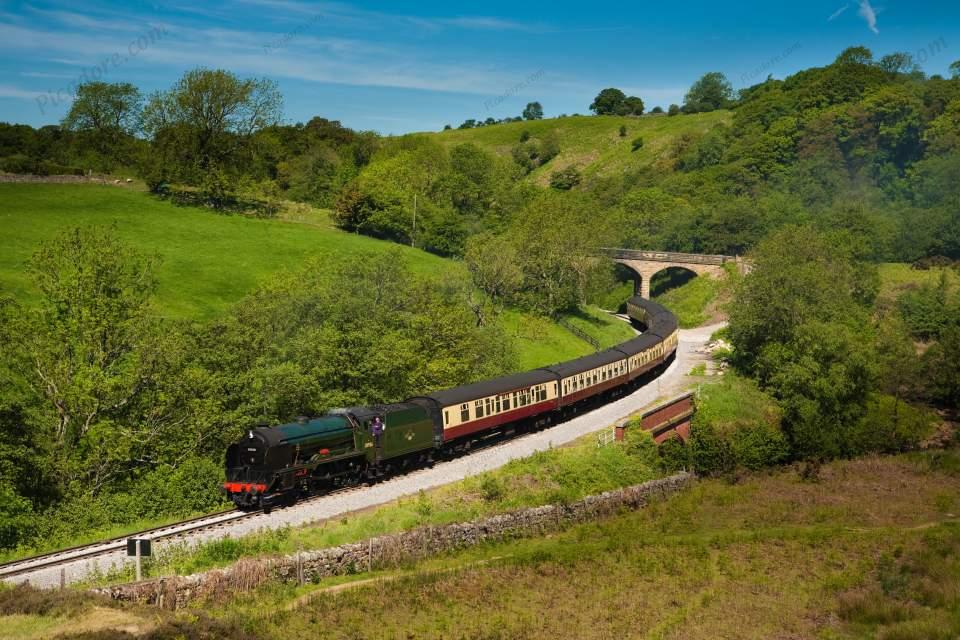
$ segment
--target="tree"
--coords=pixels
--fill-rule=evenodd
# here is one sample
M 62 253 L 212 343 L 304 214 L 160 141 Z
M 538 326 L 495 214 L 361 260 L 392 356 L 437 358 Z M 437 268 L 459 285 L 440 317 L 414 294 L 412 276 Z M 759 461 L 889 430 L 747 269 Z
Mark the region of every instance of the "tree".
M 651 113 L 656 114 L 660 114 L 664 113 L 664 109 L 660 106 L 658 105 L 651 110 Z
M 443 128 L 444 131 L 452 130 L 452 126 L 449 124 L 445 124 Z
M 460 125 L 459 125 L 458 129 L 471 129 L 476 127 L 477 123 L 475 119 L 467 119 Z
M 903 52 L 896 52 L 883 56 L 877 65 L 883 70 L 892 74 L 902 74 L 911 73 L 919 69 L 918 68 L 911 54 Z
M 207 172 L 215 168 L 236 169 L 253 151 L 251 135 L 279 122 L 281 116 L 282 98 L 274 81 L 266 79 L 241 79 L 228 71 L 199 68 L 188 72 L 168 91 L 154 93 L 144 111 L 144 130 L 154 138 L 155 147 L 161 147 L 155 161 L 174 165 L 177 178 L 197 185 Z
M 949 69 L 953 78 L 955 79 L 960 78 L 960 59 L 950 64 Z
M 864 314 L 863 305 L 872 299 L 877 281 L 876 270 L 855 261 L 849 246 L 842 243 L 838 237 L 831 237 L 807 227 L 787 226 L 775 232 L 758 245 L 753 255 L 753 269 L 738 286 L 730 312 L 730 337 L 735 349 L 737 365 L 751 371 L 767 345 L 784 345 L 791 342 L 800 326 L 815 320 L 825 322 Z
M 68 113 L 61 123 L 64 128 L 74 131 L 92 131 L 98 134 L 109 134 L 116 135 L 120 133 L 131 135 L 135 134 L 139 128 L 143 98 L 139 90 L 129 83 L 88 82 L 78 85 L 75 98 Z
M 812 319 L 797 326 L 790 339 L 784 343 L 772 342 L 764 347 L 758 361 L 758 368 L 765 385 L 780 402 L 784 410 L 783 424 L 795 456 L 799 458 L 820 459 L 859 454 L 856 439 L 850 436 L 865 414 L 867 401 L 876 386 L 877 366 L 871 334 L 864 325 L 844 320 L 826 321 Z
M 155 288 L 154 269 L 158 258 L 140 254 L 117 239 L 113 230 L 94 228 L 69 230 L 41 247 L 30 260 L 29 269 L 42 298 L 36 312 L 24 317 L 20 333 L 24 358 L 20 372 L 45 400 L 46 438 L 61 466 L 70 458 L 80 458 L 76 472 L 89 481 L 89 488 L 96 493 L 116 470 L 103 460 L 113 457 L 98 450 L 104 447 L 121 448 L 122 435 L 116 420 L 143 391 L 147 378 L 140 349 L 147 337 L 149 300 Z M 61 479 L 65 486 L 70 477 Z
M 643 114 L 645 106 L 641 98 L 634 96 L 629 96 L 624 101 L 617 115 L 636 115 L 638 116 Z
M 847 65 L 851 64 L 862 65 L 869 65 L 873 64 L 873 54 L 871 50 L 862 46 L 854 46 L 846 49 L 841 52 L 835 60 L 835 64 L 840 65 Z
M 142 96 L 134 85 L 127 83 L 88 82 L 78 85 L 76 96 L 68 113 L 61 123 L 64 129 L 76 133 L 87 146 L 94 149 L 101 157 L 96 162 L 100 168 L 109 170 L 121 163 L 128 163 L 133 155 L 134 141 L 133 136 L 140 127 Z
M 606 88 L 599 93 L 589 107 L 596 115 L 616 115 L 622 107 L 626 96 L 623 91 L 615 88 Z
M 733 87 L 724 75 L 719 72 L 708 72 L 693 84 L 686 95 L 684 101 L 683 111 L 687 113 L 707 112 L 728 107 L 732 101 L 733 95 Z
M 491 298 L 495 305 L 500 305 L 512 299 L 522 284 L 523 274 L 520 268 L 516 249 L 505 236 L 498 236 L 488 233 L 482 233 L 471 237 L 467 242 L 464 259 L 474 284 Z
M 672 116 L 681 115 L 682 111 L 679 105 L 671 104 L 668 109 L 668 116 Z
M 522 118 L 525 120 L 541 120 L 544 116 L 543 108 L 539 102 L 532 102 L 527 104 L 522 113 Z

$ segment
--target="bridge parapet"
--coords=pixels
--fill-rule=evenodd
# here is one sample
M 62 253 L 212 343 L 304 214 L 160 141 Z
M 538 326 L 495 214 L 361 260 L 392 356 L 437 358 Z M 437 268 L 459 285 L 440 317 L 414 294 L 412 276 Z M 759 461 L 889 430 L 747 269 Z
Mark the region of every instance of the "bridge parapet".
M 600 252 L 614 259 L 661 262 L 681 264 L 685 263 L 692 264 L 721 265 L 737 261 L 737 257 L 724 255 L 696 254 L 673 252 L 640 250 L 611 248 L 601 248 Z

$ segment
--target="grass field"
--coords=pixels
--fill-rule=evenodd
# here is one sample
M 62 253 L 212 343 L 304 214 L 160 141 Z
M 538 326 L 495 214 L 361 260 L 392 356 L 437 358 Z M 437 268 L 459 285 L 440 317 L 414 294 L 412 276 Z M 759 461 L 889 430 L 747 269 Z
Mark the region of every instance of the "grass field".
M 686 492 L 641 511 L 619 515 L 544 536 L 481 546 L 385 571 L 337 578 L 304 587 L 270 585 L 252 594 L 222 594 L 222 600 L 198 604 L 186 612 L 172 613 L 87 599 L 80 603 L 71 592 L 0 592 L 0 610 L 8 638 L 36 638 L 51 630 L 102 631 L 98 638 L 113 638 L 108 629 L 179 625 L 181 637 L 201 637 L 198 630 L 229 627 L 262 638 L 317 637 L 344 638 L 660 638 L 664 639 L 779 638 L 946 640 L 960 635 L 960 453 L 954 450 L 830 463 L 812 479 L 791 468 L 728 480 L 702 480 Z
M 581 116 L 502 124 L 466 130 L 451 130 L 431 135 L 448 145 L 469 142 L 508 157 L 511 149 L 518 142 L 522 132 L 527 131 L 534 138 L 541 137 L 550 131 L 555 131 L 560 141 L 560 154 L 549 163 L 531 173 L 530 180 L 547 185 L 551 173 L 572 165 L 577 166 L 585 176 L 611 174 L 651 164 L 664 156 L 672 140 L 685 133 L 703 133 L 720 123 L 731 121 L 731 113 L 725 110 L 706 113 L 673 117 L 661 116 L 650 116 L 638 118 L 613 116 Z M 644 139 L 644 146 L 635 152 L 631 150 L 632 141 L 638 136 Z M 619 130 L 622 125 L 627 128 L 626 136 L 620 137 Z
M 34 294 L 23 265 L 40 243 L 68 227 L 80 225 L 115 225 L 119 237 L 142 251 L 159 253 L 164 261 L 158 271 L 159 286 L 156 300 L 162 313 L 174 317 L 204 319 L 216 315 L 254 289 L 265 278 L 278 270 L 298 268 L 309 256 L 331 261 L 356 259 L 364 253 L 400 246 L 311 224 L 223 215 L 192 207 L 179 207 L 139 192 L 115 187 L 91 185 L 0 184 L 0 202 L 5 203 L 0 215 L 0 225 L 5 230 L 0 238 L 0 285 L 19 299 L 30 299 Z M 451 274 L 463 271 L 461 265 L 408 247 L 399 247 L 412 269 L 422 273 Z
M 903 292 L 916 288 L 922 285 L 937 286 L 942 274 L 946 275 L 949 290 L 953 292 L 960 288 L 960 272 L 950 268 L 934 268 L 927 270 L 913 269 L 910 264 L 898 263 L 884 263 L 879 265 L 880 287 L 879 298 L 881 302 L 894 300 Z

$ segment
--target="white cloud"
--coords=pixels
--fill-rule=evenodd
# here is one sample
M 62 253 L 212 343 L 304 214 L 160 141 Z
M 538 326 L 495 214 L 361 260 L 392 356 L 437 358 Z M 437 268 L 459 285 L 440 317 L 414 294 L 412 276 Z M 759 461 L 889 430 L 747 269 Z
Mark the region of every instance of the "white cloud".
M 0 98 L 12 98 L 30 100 L 36 99 L 43 95 L 43 92 L 32 91 L 13 86 L 12 85 L 0 84 Z
M 848 10 L 851 4 L 845 4 L 828 17 L 828 21 L 833 21 Z
M 866 22 L 870 30 L 875 34 L 879 34 L 879 30 L 877 27 L 877 17 L 876 12 L 871 5 L 869 0 L 860 0 L 858 13 Z

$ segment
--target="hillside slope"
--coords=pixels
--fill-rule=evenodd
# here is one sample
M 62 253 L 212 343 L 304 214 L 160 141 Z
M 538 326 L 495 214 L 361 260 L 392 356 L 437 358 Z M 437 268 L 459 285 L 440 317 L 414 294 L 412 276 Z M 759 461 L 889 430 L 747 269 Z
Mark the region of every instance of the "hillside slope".
M 0 239 L 0 293 L 10 293 L 16 300 L 29 302 L 37 295 L 24 265 L 41 242 L 72 226 L 113 225 L 118 236 L 139 250 L 161 255 L 156 300 L 159 313 L 170 317 L 203 320 L 217 316 L 279 270 L 296 268 L 312 257 L 328 263 L 363 259 L 363 255 L 397 250 L 414 272 L 444 279 L 467 277 L 463 264 L 405 246 L 348 233 L 323 224 L 322 214 L 305 212 L 294 220 L 268 220 L 217 214 L 205 209 L 176 206 L 138 191 L 98 185 L 0 184 L 0 226 L 5 230 Z M 527 368 L 541 366 L 592 352 L 591 346 L 558 325 L 511 310 L 504 319 L 517 341 L 520 364 Z M 594 320 L 583 328 L 606 347 L 631 337 L 629 326 L 600 312 L 589 311 Z M 536 326 L 536 332 L 520 331 L 520 327 Z
M 674 117 L 653 115 L 640 117 L 612 116 L 579 116 L 500 124 L 472 129 L 459 129 L 424 135 L 434 136 L 443 143 L 451 146 L 463 143 L 472 143 L 505 157 L 509 157 L 513 146 L 519 142 L 522 133 L 526 131 L 534 138 L 540 138 L 552 131 L 558 136 L 560 152 L 552 161 L 532 172 L 528 179 L 540 184 L 548 184 L 550 173 L 574 165 L 586 176 L 610 175 L 629 169 L 651 165 L 668 153 L 672 141 L 684 134 L 701 134 L 721 123 L 728 123 L 733 116 L 728 110 Z M 643 147 L 632 152 L 632 141 L 639 136 L 643 138 Z M 621 126 L 626 127 L 626 136 L 620 137 L 619 131 Z

